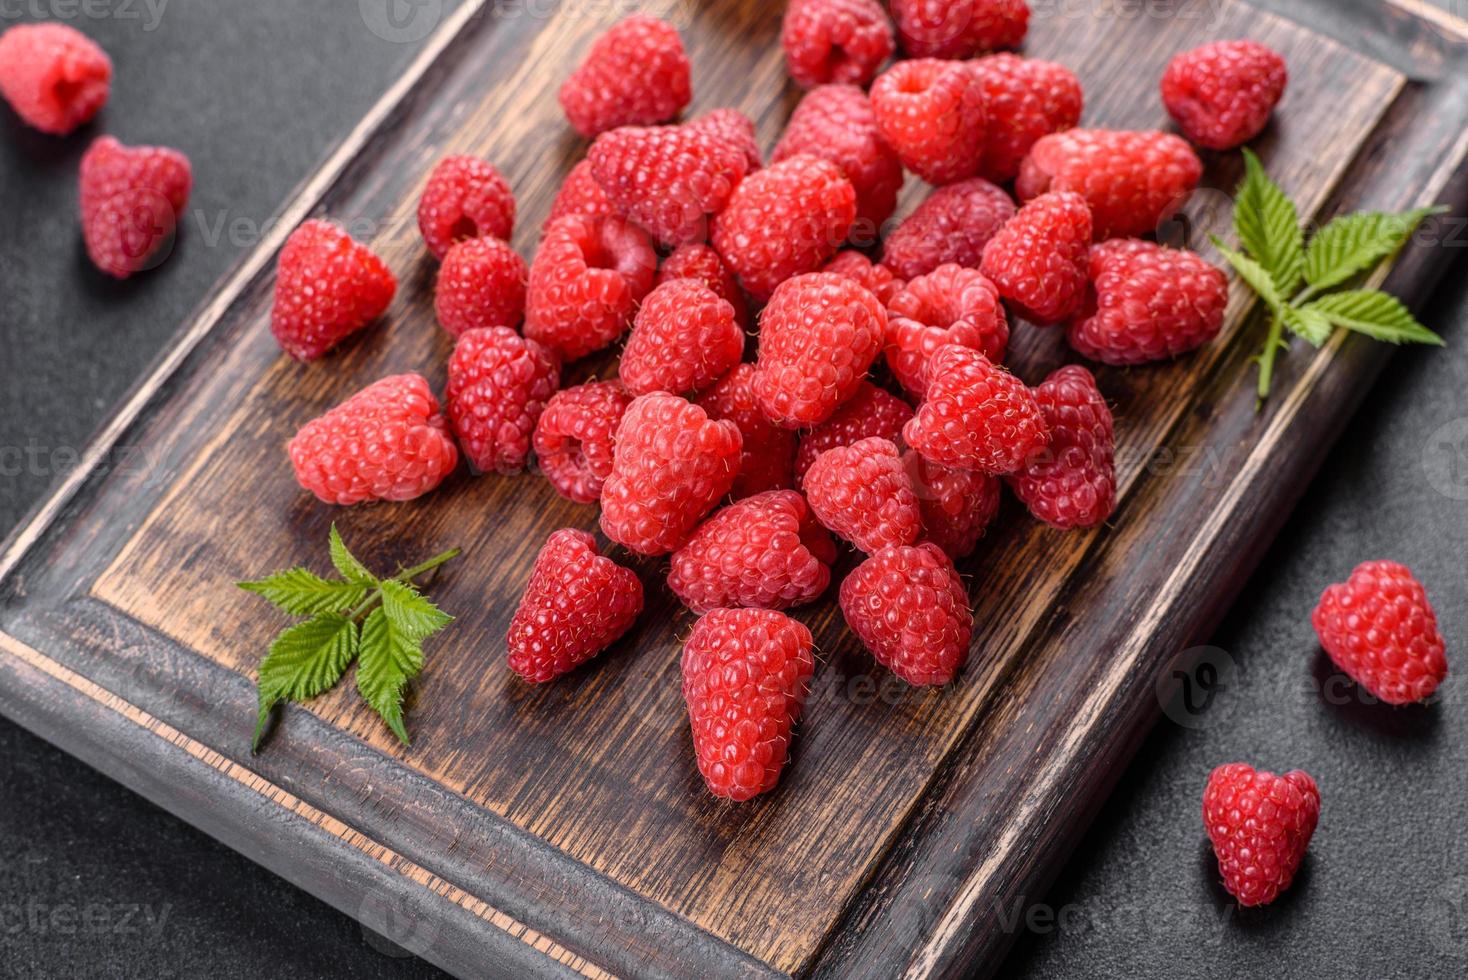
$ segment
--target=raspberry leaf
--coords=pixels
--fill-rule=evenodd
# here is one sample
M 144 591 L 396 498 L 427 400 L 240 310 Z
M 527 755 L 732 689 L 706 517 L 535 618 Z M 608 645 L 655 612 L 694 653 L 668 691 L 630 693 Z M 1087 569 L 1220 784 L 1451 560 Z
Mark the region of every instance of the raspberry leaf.
M 1307 312 L 1323 317 L 1333 325 L 1390 343 L 1418 343 L 1442 346 L 1445 342 L 1439 336 L 1421 324 L 1404 304 L 1390 294 L 1377 290 L 1350 290 L 1329 295 L 1302 308 L 1300 312 Z
M 332 564 L 341 575 L 350 582 L 362 583 L 372 585 L 378 584 L 377 578 L 347 549 L 334 522 L 330 529 L 329 547 Z
M 359 693 L 379 715 L 404 745 L 410 744 L 402 713 L 403 693 L 407 685 L 423 668 L 424 656 L 420 639 L 405 631 L 384 605 L 372 611 L 363 624 L 356 680 Z
M 1268 274 L 1279 296 L 1290 296 L 1300 284 L 1305 264 L 1304 236 L 1296 206 L 1266 173 L 1257 156 L 1246 148 L 1243 152 L 1246 166 L 1246 175 L 1238 190 L 1234 217 L 1236 234 L 1246 250 Z
M 416 642 L 420 642 L 447 626 L 454 618 L 440 610 L 413 587 L 397 581 L 387 581 L 382 584 L 383 610 L 395 629 Z
M 320 614 L 281 633 L 272 644 L 269 652 L 259 669 L 258 697 L 259 707 L 251 751 L 258 750 L 271 709 L 282 700 L 302 701 L 313 697 L 334 686 L 358 652 L 359 634 L 355 622 L 343 615 L 333 612 Z
M 1218 238 L 1214 237 L 1212 241 L 1220 253 L 1276 316 L 1282 315 L 1287 304 L 1268 270 L 1257 261 L 1224 245 Z
M 1316 310 L 1289 307 L 1284 311 L 1284 324 L 1293 333 L 1302 337 L 1317 348 L 1323 345 L 1330 335 L 1333 325 L 1328 317 Z
M 303 568 L 296 567 L 264 579 L 237 583 L 240 588 L 259 595 L 289 614 L 299 616 L 309 616 L 327 612 L 339 612 L 350 609 L 361 603 L 367 597 L 368 587 L 365 583 L 324 579 Z
M 1375 212 L 1357 213 L 1336 218 L 1314 235 L 1306 253 L 1304 272 L 1305 280 L 1316 294 L 1342 284 L 1397 252 L 1421 223 L 1429 216 L 1444 213 L 1449 209 L 1441 207 L 1426 207 L 1398 214 Z

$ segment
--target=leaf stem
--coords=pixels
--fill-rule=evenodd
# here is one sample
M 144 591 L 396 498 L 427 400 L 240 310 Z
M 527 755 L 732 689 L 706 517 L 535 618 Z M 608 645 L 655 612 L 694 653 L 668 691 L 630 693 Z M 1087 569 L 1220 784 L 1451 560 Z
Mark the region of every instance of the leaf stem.
M 1303 289 L 1290 304 L 1292 307 L 1298 307 L 1306 303 L 1315 297 L 1319 292 L 1318 287 L 1311 285 Z
M 440 566 L 462 554 L 462 548 L 455 547 L 411 568 L 402 571 L 390 580 L 409 584 L 414 579 Z M 382 598 L 382 589 L 376 588 L 367 598 L 348 614 L 347 618 L 354 622 L 373 608 Z
M 1256 411 L 1262 408 L 1262 404 L 1269 396 L 1276 356 L 1283 345 L 1282 341 L 1283 319 L 1279 314 L 1272 315 L 1264 349 L 1259 358 L 1260 369 L 1257 392 Z

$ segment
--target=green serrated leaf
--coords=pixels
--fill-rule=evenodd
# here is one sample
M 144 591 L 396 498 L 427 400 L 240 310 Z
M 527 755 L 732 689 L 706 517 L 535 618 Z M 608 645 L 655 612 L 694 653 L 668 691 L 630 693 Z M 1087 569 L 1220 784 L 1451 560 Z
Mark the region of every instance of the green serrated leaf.
M 1397 252 L 1427 216 L 1445 212 L 1447 208 L 1429 207 L 1399 214 L 1368 212 L 1339 217 L 1329 223 L 1314 236 L 1305 255 L 1304 278 L 1316 293 L 1335 287 L 1372 268 L 1379 262 Z
M 1316 347 L 1323 345 L 1333 331 L 1333 325 L 1327 317 L 1317 311 L 1292 307 L 1287 307 L 1284 312 L 1283 323 L 1291 332 L 1303 338 Z
M 1352 290 L 1328 295 L 1301 308 L 1302 312 L 1308 311 L 1323 316 L 1335 326 L 1354 331 L 1381 341 L 1393 343 L 1414 343 L 1444 345 L 1442 338 L 1421 324 L 1405 305 L 1389 294 L 1378 290 Z
M 290 615 L 309 616 L 325 612 L 337 612 L 351 608 L 362 602 L 368 593 L 368 587 L 364 583 L 325 579 L 303 568 L 293 568 L 261 580 L 236 583 L 241 589 L 260 595 Z
M 1247 256 L 1228 247 L 1215 236 L 1211 239 L 1221 255 L 1226 259 L 1239 275 L 1264 302 L 1274 315 L 1282 315 L 1286 304 L 1284 299 L 1267 270 L 1259 263 Z
M 439 609 L 412 586 L 393 580 L 382 582 L 382 609 L 396 630 L 416 641 L 420 642 L 450 624 L 453 618 Z
M 269 653 L 260 665 L 258 686 L 259 708 L 252 750 L 258 748 L 271 708 L 282 700 L 305 700 L 324 692 L 338 681 L 358 651 L 360 637 L 356 624 L 338 613 L 330 612 L 320 614 L 281 633 L 272 644 Z
M 405 632 L 384 606 L 373 610 L 363 624 L 356 682 L 360 694 L 405 745 L 410 743 L 402 715 L 403 692 L 409 681 L 422 670 L 424 658 L 420 639 Z
M 377 585 L 377 579 L 347 548 L 339 533 L 334 522 L 330 530 L 330 555 L 333 565 L 342 576 L 349 581 Z
M 1304 237 L 1296 206 L 1267 174 L 1256 155 L 1245 147 L 1246 174 L 1237 192 L 1234 219 L 1236 233 L 1245 250 L 1268 274 L 1278 294 L 1285 297 L 1292 295 L 1302 279 L 1305 260 Z

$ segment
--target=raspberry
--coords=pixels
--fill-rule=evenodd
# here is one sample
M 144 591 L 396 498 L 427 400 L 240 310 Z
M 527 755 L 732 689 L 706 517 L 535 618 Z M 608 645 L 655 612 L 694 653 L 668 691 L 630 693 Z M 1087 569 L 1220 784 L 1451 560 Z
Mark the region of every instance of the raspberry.
M 618 376 L 633 395 L 662 391 L 678 394 L 703 389 L 737 365 L 744 351 L 744 334 L 735 321 L 733 307 L 702 283 L 688 279 L 675 279 L 651 290 L 637 313 L 634 326 L 621 357 Z
M 947 685 L 968 659 L 973 623 L 966 590 L 951 561 L 937 545 L 927 542 L 914 546 L 895 546 L 879 552 L 858 565 L 841 584 L 839 604 L 847 624 L 882 664 L 910 685 Z
M 487 236 L 508 241 L 512 236 L 516 210 L 515 198 L 508 182 L 490 162 L 473 156 L 460 155 L 447 157 L 440 161 L 430 176 L 420 199 L 418 211 L 419 228 L 431 253 L 441 261 L 456 242 Z
M 612 216 L 611 204 L 592 173 L 592 166 L 589 159 L 583 159 L 574 166 L 554 199 L 542 231 L 542 236 L 558 220 L 569 215 L 578 215 L 594 219 L 599 219 Z
M 701 614 L 720 607 L 783 609 L 812 602 L 824 592 L 830 581 L 830 564 L 837 558 L 834 543 L 809 512 L 804 498 L 793 490 L 775 490 L 748 497 L 718 511 L 702 525 L 682 548 L 672 555 L 668 583 L 671 590 L 693 611 Z
M 507 244 L 497 237 L 470 238 L 455 244 L 444 257 L 437 277 L 434 300 L 435 313 L 440 326 L 456 337 L 470 329 L 499 326 L 517 327 L 523 317 L 525 307 L 527 270 L 523 259 Z
M 1085 197 L 1093 215 L 1095 241 L 1154 233 L 1162 222 L 1182 206 L 1201 178 L 1203 165 L 1191 147 L 1183 139 L 1168 133 L 1073 129 L 1038 139 L 1023 163 L 1015 188 L 1023 202 L 1053 191 L 1073 191 Z
M 1020 46 L 1027 32 L 1030 12 L 1026 0 L 892 0 L 891 6 L 903 47 L 913 57 L 964 59 L 984 51 Z
M 587 383 L 557 392 L 548 401 L 535 427 L 533 445 L 541 469 L 558 494 L 577 503 L 590 504 L 599 501 L 604 481 L 611 473 L 614 456 L 614 436 L 623 415 L 633 396 L 617 381 L 601 381 Z
M 879 437 L 895 442 L 900 438 L 903 427 L 913 416 L 913 410 L 904 400 L 863 380 L 855 393 L 826 421 L 802 434 L 796 456 L 795 471 L 797 486 L 803 485 L 804 476 L 817 457 L 829 449 L 852 444 L 866 438 Z
M 1161 84 L 1162 98 L 1167 110 L 1190 141 L 1209 150 L 1229 150 L 1247 143 L 1262 132 L 1288 84 L 1288 66 L 1277 52 L 1252 40 L 1216 41 L 1174 57 L 1165 72 Z
M 1004 190 L 981 178 L 974 178 L 935 189 L 885 240 L 882 263 L 901 278 L 909 279 L 928 273 L 940 265 L 950 263 L 978 269 L 985 245 L 1016 213 L 1016 205 Z
M 974 63 L 974 69 L 985 94 L 990 123 L 984 147 L 983 175 L 997 183 L 1009 183 L 1019 174 L 1022 162 L 1039 138 L 1077 126 L 1081 117 L 1084 103 L 1083 90 L 1076 76 L 1067 68 L 1057 63 L 1002 53 L 982 58 Z
M 757 137 L 755 123 L 744 113 L 734 108 L 719 108 L 706 113 L 684 124 L 685 128 L 703 132 L 713 136 L 738 149 L 744 156 L 746 173 L 752 173 L 764 165 Z
M 415 373 L 382 378 L 303 427 L 292 439 L 288 451 L 298 483 L 327 504 L 350 505 L 369 500 L 406 501 L 435 489 L 456 467 L 459 455 L 438 404 L 425 379 Z
M 790 488 L 794 485 L 792 469 L 795 450 L 795 432 L 775 426 L 765 417 L 754 396 L 755 364 L 744 363 L 738 365 L 712 388 L 696 400 L 712 419 L 728 419 L 736 424 L 742 435 L 742 461 L 731 494 L 736 500 L 765 491 Z
M 1116 239 L 1093 246 L 1088 261 L 1091 284 L 1084 307 L 1068 329 L 1069 343 L 1085 357 L 1112 365 L 1129 365 L 1171 358 L 1210 342 L 1222 328 L 1228 301 L 1228 281 L 1222 272 L 1194 253 L 1171 249 L 1138 239 Z
M 559 90 L 559 100 L 570 124 L 584 137 L 591 138 L 624 125 L 652 125 L 673 120 L 691 101 L 691 67 L 678 32 L 672 25 L 651 16 L 634 15 L 617 24 L 596 40 L 586 58 Z
M 875 264 L 863 253 L 853 250 L 843 250 L 828 262 L 821 271 L 839 274 L 851 279 L 871 291 L 884 306 L 905 283 L 896 277 L 890 269 L 883 265 Z
M 615 213 L 625 216 L 665 244 L 673 245 L 706 237 L 707 217 L 723 210 L 745 173 L 746 163 L 741 151 L 721 137 L 685 126 L 623 127 L 599 136 L 589 151 L 593 176 L 604 191 Z
M 1311 618 L 1321 644 L 1336 665 L 1376 698 L 1396 706 L 1428 699 L 1447 675 L 1445 643 L 1425 591 L 1407 567 L 1391 561 L 1368 561 L 1356 567 L 1347 582 L 1328 586 Z
M 978 175 L 988 120 L 983 90 L 974 71 L 965 63 L 932 59 L 917 59 L 899 62 L 882 74 L 872 86 L 870 98 L 879 129 L 906 168 L 933 185 L 949 184 Z
M 750 324 L 748 304 L 734 277 L 712 246 L 700 243 L 689 243 L 676 248 L 663 262 L 656 277 L 658 286 L 676 279 L 692 279 L 703 283 L 733 307 L 736 321 L 742 329 L 748 329 Z
M 611 344 L 626 330 L 640 301 L 651 288 L 656 266 L 656 254 L 645 232 L 617 218 L 596 219 L 571 214 L 549 226 L 529 271 L 524 335 L 553 349 L 566 361 L 576 360 Z
M 523 470 L 537 421 L 548 399 L 557 391 L 560 370 L 553 354 L 533 340 L 527 340 L 506 326 L 468 330 L 459 338 L 449 364 L 445 401 L 447 413 L 468 461 L 477 470 L 510 474 Z
M 786 762 L 792 729 L 804 706 L 814 669 L 813 640 L 808 629 L 779 611 L 753 609 L 716 609 L 703 616 L 693 627 L 681 657 L 682 691 L 687 704 L 698 767 L 711 794 L 740 802 L 773 789 Z
M 758 300 L 767 301 L 781 283 L 794 276 L 818 270 L 838 249 L 849 234 L 856 217 L 856 192 L 837 166 L 826 160 L 804 154 L 793 156 L 748 176 L 735 192 L 727 208 L 713 219 L 711 242 L 746 290 Z
M 997 515 L 1001 500 L 1000 479 L 984 473 L 957 469 L 930 462 L 910 449 L 902 457 L 918 499 L 925 539 L 937 545 L 952 559 L 956 561 L 972 553 L 978 542 Z
M 100 136 L 91 144 L 80 163 L 80 206 L 83 235 L 88 254 L 99 270 L 121 280 L 139 271 L 155 267 L 169 254 L 164 247 L 173 236 L 191 190 L 192 174 L 189 159 L 175 150 L 149 146 L 128 147 L 109 136 Z
M 884 353 L 890 370 L 907 391 L 920 401 L 926 390 L 926 363 L 938 349 L 952 342 L 981 352 L 992 361 L 1001 361 L 1006 353 L 1009 336 L 1007 321 L 996 287 L 978 271 L 953 264 L 945 264 L 927 274 L 910 280 L 887 304 L 889 314 Z
M 922 531 L 918 501 L 896 445 L 888 439 L 873 437 L 823 452 L 812 464 L 804 477 L 804 489 L 811 508 L 822 524 L 863 551 L 873 553 L 890 546 L 912 544 Z
M 322 356 L 350 335 L 366 327 L 386 310 L 396 291 L 396 279 L 386 265 L 370 249 L 352 239 L 342 228 L 326 221 L 310 219 L 293 231 L 280 252 L 270 329 L 283 350 L 298 360 L 312 360 Z
M 927 398 L 902 431 L 906 443 L 932 462 L 999 475 L 1015 472 L 1033 455 L 1047 446 L 1049 434 L 1039 405 L 1022 381 L 993 364 L 981 353 L 958 345 L 949 345 L 939 350 L 929 361 Z
M 1007 478 L 1013 492 L 1037 519 L 1060 529 L 1095 527 L 1109 518 L 1116 505 L 1116 494 L 1114 426 L 1112 415 L 1090 372 L 1077 364 L 1059 368 L 1033 391 L 1052 438 L 1048 449 L 1031 457 L 1020 471 Z
M 87 36 L 65 24 L 48 22 L 14 26 L 0 35 L 0 94 L 26 124 L 48 134 L 65 135 L 91 120 L 109 99 L 112 63 L 104 51 Z
M 1317 825 L 1321 803 L 1318 788 L 1310 775 L 1298 770 L 1279 776 L 1239 762 L 1220 766 L 1211 773 L 1203 795 L 1203 820 L 1216 857 L 1226 890 L 1244 907 L 1268 904 L 1291 885 Z
M 727 420 L 710 420 L 703 409 L 667 392 L 637 397 L 625 411 L 616 433 L 614 467 L 603 488 L 601 526 L 607 537 L 642 555 L 661 555 L 680 548 L 699 522 L 731 488 L 740 462 L 741 438 L 737 425 Z
M 1078 310 L 1085 299 L 1087 284 L 1087 256 L 1092 234 L 1091 216 L 1085 200 L 1078 194 L 1065 192 L 1042 195 L 1025 205 L 987 244 L 979 267 L 1021 317 L 1037 325 L 1044 326 L 1062 323 Z
M 782 23 L 781 40 L 790 77 L 804 89 L 833 82 L 864 86 L 871 82 L 878 69 L 895 51 L 895 40 L 891 20 L 877 0 L 790 0 Z
M 864 91 L 854 85 L 824 85 L 808 92 L 792 114 L 783 137 L 772 155 L 772 162 L 777 162 L 798 154 L 808 154 L 829 160 L 839 167 L 855 189 L 857 200 L 857 220 L 861 237 L 874 242 L 879 230 L 895 210 L 904 175 L 900 160 L 878 131 L 870 101 Z
M 506 638 L 509 667 L 530 684 L 549 682 L 583 664 L 626 634 L 643 608 L 643 586 L 634 572 L 599 554 L 592 534 L 568 528 L 553 532 L 537 556 L 524 593 L 512 619 Z
M 886 313 L 874 295 L 849 278 L 833 273 L 810 273 L 782 282 L 762 314 L 754 392 L 768 419 L 787 428 L 808 427 L 827 420 L 842 403 L 854 395 L 881 346 L 887 323 Z

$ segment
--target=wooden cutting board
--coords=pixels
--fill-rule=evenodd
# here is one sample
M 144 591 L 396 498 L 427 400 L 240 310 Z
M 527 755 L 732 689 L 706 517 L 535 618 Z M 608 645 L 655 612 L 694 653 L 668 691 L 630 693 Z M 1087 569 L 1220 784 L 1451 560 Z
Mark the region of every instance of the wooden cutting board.
M 556 527 L 595 527 L 595 510 L 558 500 L 539 476 L 455 478 L 412 504 L 328 509 L 295 487 L 283 447 L 298 426 L 383 374 L 419 369 L 440 385 L 451 344 L 431 316 L 433 268 L 414 227 L 415 201 L 432 162 L 451 151 L 485 154 L 508 174 L 520 200 L 517 247 L 529 257 L 557 185 L 585 148 L 565 127 L 553 95 L 562 79 L 623 4 L 567 4 L 536 17 L 474 0 L 447 15 L 420 60 L 289 205 L 281 223 L 193 321 L 105 430 L 81 467 L 0 552 L 0 711 L 428 959 L 462 976 L 940 976 L 993 971 L 1012 937 L 997 910 L 1038 898 L 1158 713 L 1157 680 L 1177 653 L 1207 634 L 1254 566 L 1390 350 L 1338 336 L 1318 352 L 1298 344 L 1282 361 L 1273 399 L 1256 415 L 1249 360 L 1262 338 L 1240 290 L 1221 339 L 1175 364 L 1098 373 L 1118 420 L 1121 504 L 1111 525 L 1091 533 L 1057 533 L 1013 512 L 964 565 L 978 621 L 970 665 L 948 689 L 918 692 L 890 681 L 843 628 L 830 600 L 798 612 L 822 650 L 815 689 L 779 791 L 743 806 L 717 802 L 701 788 L 678 689 L 677 651 L 693 619 L 660 586 L 661 562 L 643 562 L 649 607 L 632 634 L 588 666 L 547 687 L 524 686 L 505 667 L 503 635 L 536 549 Z M 1166 5 L 1040 5 L 1026 51 L 1069 64 L 1086 84 L 1086 124 L 1136 129 L 1165 125 L 1155 86 L 1171 54 L 1214 38 L 1254 36 L 1286 54 L 1293 74 L 1289 96 L 1258 147 L 1270 171 L 1315 219 L 1343 210 L 1467 202 L 1468 26 L 1399 0 L 1357 16 L 1306 0 L 1288 5 L 1293 21 L 1234 0 L 1182 0 Z M 458 621 L 432 648 L 409 705 L 413 747 L 401 748 L 346 684 L 305 707 L 288 707 L 264 754 L 250 756 L 254 668 L 282 619 L 231 583 L 302 561 L 320 566 L 331 520 L 370 564 L 385 568 L 459 544 L 468 552 L 432 588 Z M 383 324 L 325 361 L 303 366 L 280 356 L 267 330 L 274 253 L 291 226 L 317 212 L 352 224 L 396 269 L 403 285 Z M 775 6 L 747 0 L 684 4 L 645 4 L 679 22 L 696 67 L 694 111 L 730 104 L 751 113 L 769 149 L 799 94 L 785 83 Z M 1397 263 L 1388 286 L 1415 300 L 1468 236 L 1451 220 Z M 1170 237 L 1223 227 L 1239 158 L 1210 156 L 1204 191 Z M 1056 332 L 1020 329 L 1010 363 L 1031 384 L 1069 356 Z M 1334 40 L 1301 24 L 1333 24 Z M 904 208 L 926 191 L 910 181 Z

